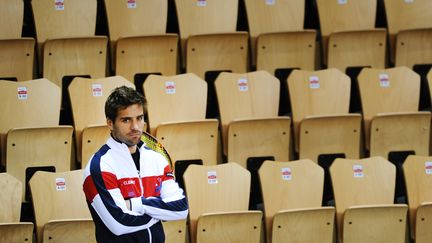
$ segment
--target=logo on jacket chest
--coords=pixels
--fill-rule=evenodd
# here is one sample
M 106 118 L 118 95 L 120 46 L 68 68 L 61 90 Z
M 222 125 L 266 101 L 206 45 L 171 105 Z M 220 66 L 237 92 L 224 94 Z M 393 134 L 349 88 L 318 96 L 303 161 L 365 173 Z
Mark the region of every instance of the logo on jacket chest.
M 126 185 L 124 186 L 129 185 L 135 185 L 135 181 L 133 180 L 125 180 L 127 181 L 123 181 L 123 185 Z

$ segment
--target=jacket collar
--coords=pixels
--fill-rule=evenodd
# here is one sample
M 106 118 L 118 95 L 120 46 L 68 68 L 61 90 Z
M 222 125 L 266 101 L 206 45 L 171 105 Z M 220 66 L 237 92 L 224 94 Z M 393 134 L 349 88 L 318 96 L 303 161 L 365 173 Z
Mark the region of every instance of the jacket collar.
M 107 141 L 107 145 L 112 149 L 117 150 L 122 150 L 120 151 L 126 150 L 129 152 L 128 146 L 124 143 L 116 139 L 111 135 L 108 139 Z M 143 141 L 139 141 L 138 145 L 137 143 L 137 147 L 140 151 L 143 147 L 144 143 Z

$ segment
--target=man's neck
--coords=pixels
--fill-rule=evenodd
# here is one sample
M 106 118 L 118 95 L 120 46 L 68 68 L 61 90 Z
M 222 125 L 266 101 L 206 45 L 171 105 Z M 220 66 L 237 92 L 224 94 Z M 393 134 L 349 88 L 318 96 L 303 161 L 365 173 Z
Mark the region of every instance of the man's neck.
M 128 145 L 128 148 L 131 154 L 135 153 L 137 149 L 137 145 L 134 145 L 130 147 Z

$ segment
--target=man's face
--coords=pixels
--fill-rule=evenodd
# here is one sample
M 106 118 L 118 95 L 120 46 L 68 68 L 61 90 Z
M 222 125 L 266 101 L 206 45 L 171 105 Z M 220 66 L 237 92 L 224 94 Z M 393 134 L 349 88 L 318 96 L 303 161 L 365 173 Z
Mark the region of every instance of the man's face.
M 145 122 L 144 121 L 143 107 L 139 104 L 135 104 L 123 109 L 119 109 L 115 121 L 107 119 L 107 123 L 112 133 L 113 137 L 122 142 L 126 144 L 130 148 L 135 146 L 140 141 L 144 126 Z

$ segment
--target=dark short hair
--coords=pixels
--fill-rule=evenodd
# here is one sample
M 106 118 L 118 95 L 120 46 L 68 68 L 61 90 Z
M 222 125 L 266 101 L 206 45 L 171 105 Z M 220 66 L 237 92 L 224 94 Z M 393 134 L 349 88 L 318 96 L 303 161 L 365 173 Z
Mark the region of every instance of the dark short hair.
M 122 86 L 114 89 L 111 93 L 107 99 L 105 103 L 105 112 L 106 118 L 114 122 L 120 109 L 125 109 L 132 105 L 138 104 L 143 106 L 143 111 L 145 115 L 147 108 L 147 103 L 145 97 L 134 89 L 126 86 Z

